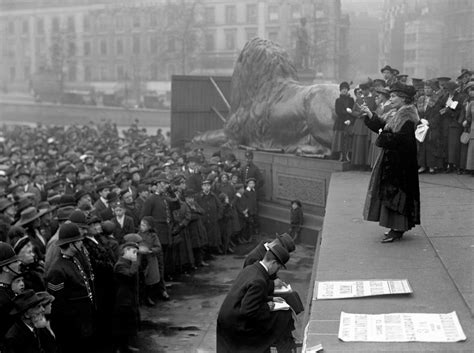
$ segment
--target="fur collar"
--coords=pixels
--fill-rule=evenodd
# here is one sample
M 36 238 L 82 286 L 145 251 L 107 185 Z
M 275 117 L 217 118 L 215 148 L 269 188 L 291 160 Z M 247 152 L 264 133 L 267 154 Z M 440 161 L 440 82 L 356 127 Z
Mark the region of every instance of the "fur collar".
M 419 123 L 420 117 L 419 119 L 418 113 L 414 105 L 413 104 L 409 105 L 404 105 L 397 110 L 395 114 L 387 116 L 386 124 L 384 129 L 392 132 L 399 132 L 404 124 L 409 121 L 413 122 L 415 126 Z

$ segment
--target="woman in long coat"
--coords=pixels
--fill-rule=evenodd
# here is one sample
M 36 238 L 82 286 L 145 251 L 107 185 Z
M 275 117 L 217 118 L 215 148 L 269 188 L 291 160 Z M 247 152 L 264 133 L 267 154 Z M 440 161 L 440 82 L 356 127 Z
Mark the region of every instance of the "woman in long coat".
M 379 132 L 376 145 L 382 148 L 382 152 L 379 157 L 372 173 L 367 195 L 366 203 L 364 207 L 364 219 L 370 221 L 378 221 L 380 225 L 390 229 L 382 241 L 386 243 L 401 239 L 404 232 L 420 223 L 420 201 L 417 156 L 417 147 L 414 132 L 419 120 L 418 114 L 413 102 L 416 91 L 414 87 L 398 83 L 391 87 L 390 94 L 391 107 L 397 111 L 384 121 L 366 107 L 362 110 L 366 114 L 365 123 L 373 132 Z

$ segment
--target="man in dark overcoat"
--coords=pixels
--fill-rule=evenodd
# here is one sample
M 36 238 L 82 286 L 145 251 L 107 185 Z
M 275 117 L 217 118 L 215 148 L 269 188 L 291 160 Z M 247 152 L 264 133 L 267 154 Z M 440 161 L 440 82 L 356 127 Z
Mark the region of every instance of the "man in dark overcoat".
M 242 167 L 241 176 L 241 181 L 245 183 L 250 179 L 255 179 L 255 189 L 257 193 L 257 197 L 260 201 L 264 196 L 263 185 L 264 187 L 264 178 L 258 167 L 253 163 L 254 156 L 252 151 L 246 151 L 245 156 L 247 161 L 246 165 Z
M 211 181 L 207 179 L 202 182 L 202 192 L 196 195 L 195 199 L 198 204 L 203 208 L 204 212 L 202 216 L 202 220 L 207 233 L 208 241 L 211 252 L 215 254 L 222 252 L 221 246 L 222 244 L 218 221 L 221 218 L 223 209 L 219 200 L 215 194 L 211 192 Z
M 276 347 L 279 352 L 290 352 L 294 347 L 294 342 L 291 332 L 294 327 L 291 311 L 287 310 L 274 311 L 275 303 L 283 301 L 280 297 L 269 297 L 269 287 L 272 283 L 270 277 L 278 272 L 289 259 L 289 254 L 283 246 L 277 244 L 268 251 L 262 261 L 257 262 L 243 269 L 230 290 L 220 309 L 217 321 L 217 353 L 267 353 L 271 347 Z
M 61 254 L 53 263 L 46 276 L 47 289 L 55 298 L 52 307 L 51 322 L 52 328 L 56 335 L 57 342 L 62 352 L 85 352 L 90 351 L 90 340 L 93 334 L 93 316 L 95 309 L 95 296 L 93 290 L 93 278 L 87 274 L 86 270 L 80 260 L 83 238 L 77 225 L 73 223 L 66 223 L 60 226 L 57 244 L 60 248 Z

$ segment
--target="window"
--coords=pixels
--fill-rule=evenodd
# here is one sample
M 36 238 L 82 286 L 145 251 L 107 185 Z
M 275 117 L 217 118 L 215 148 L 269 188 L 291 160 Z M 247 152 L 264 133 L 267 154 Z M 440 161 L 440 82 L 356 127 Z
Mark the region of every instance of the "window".
M 89 41 L 85 41 L 87 42 L 84 42 L 84 56 L 89 56 L 91 53 L 91 43 Z
M 291 7 L 291 13 L 292 19 L 300 19 L 301 17 L 301 10 L 300 5 L 296 4 L 292 4 Z
M 87 81 L 91 81 L 92 79 L 92 75 L 91 66 L 87 65 L 85 65 L 84 68 L 84 80 Z
M 210 24 L 214 24 L 215 22 L 215 11 L 214 7 L 206 7 L 204 11 L 204 17 L 205 23 Z
M 133 27 L 135 28 L 139 28 L 140 26 L 140 18 L 139 14 L 137 14 L 133 16 Z
M 90 19 L 88 16 L 84 16 L 83 19 L 83 28 L 84 32 L 89 32 L 91 28 L 91 24 Z
M 122 55 L 123 53 L 123 40 L 121 39 L 117 39 L 116 42 L 116 54 L 118 55 Z
M 16 70 L 14 66 L 12 66 L 9 71 L 10 82 L 12 82 L 16 80 Z
M 206 33 L 205 36 L 205 50 L 208 51 L 214 51 L 215 49 L 215 37 L 213 33 Z
M 43 19 L 39 18 L 38 17 L 36 24 L 36 28 L 37 34 L 41 35 L 44 34 L 44 23 Z
M 108 77 L 107 72 L 107 66 L 101 66 L 100 69 L 100 75 L 99 79 L 103 81 L 107 80 Z
M 170 52 L 174 52 L 176 49 L 175 41 L 174 38 L 170 38 L 169 40 L 168 38 L 168 51 Z
M 8 32 L 10 35 L 14 35 L 15 33 L 15 23 L 13 21 L 9 21 L 11 22 L 8 22 Z
M 107 24 L 106 20 L 107 20 L 105 15 L 101 15 L 97 18 L 98 24 L 98 28 L 99 32 L 106 32 L 107 28 Z
M 115 26 L 116 30 L 120 31 L 123 30 L 124 26 L 124 19 L 122 15 L 118 15 L 116 16 L 115 17 Z
M 107 41 L 104 39 L 103 38 L 100 42 L 100 54 L 103 55 L 107 55 Z
M 150 53 L 155 54 L 158 52 L 158 41 L 156 37 L 151 37 L 150 40 Z
M 69 16 L 67 19 L 67 31 L 70 32 L 75 32 L 75 25 L 74 18 L 73 16 Z
M 76 71 L 76 67 L 75 63 L 70 63 L 68 67 L 68 80 L 71 81 L 76 81 L 77 72 Z
M 124 69 L 123 65 L 117 65 L 116 73 L 117 79 L 118 80 L 123 80 L 125 78 Z
M 27 35 L 29 31 L 29 24 L 28 20 L 23 20 L 22 25 L 22 33 L 23 35 Z
M 153 80 L 157 80 L 158 78 L 158 67 L 156 63 L 152 63 L 150 66 L 150 78 Z
M 233 5 L 227 5 L 225 9 L 226 20 L 226 24 L 235 24 L 236 22 L 236 7 Z
M 247 16 L 246 21 L 249 24 L 255 24 L 257 23 L 258 13 L 258 9 L 256 4 L 247 4 L 246 11 Z
M 246 35 L 247 41 L 248 41 L 256 37 L 257 37 L 257 28 L 247 28 L 246 31 Z
M 68 56 L 74 56 L 76 53 L 76 47 L 74 42 L 69 42 L 68 45 Z
M 138 35 L 134 35 L 133 38 L 133 53 L 135 54 L 139 54 L 140 52 L 140 37 Z
M 277 5 L 269 5 L 268 8 L 268 17 L 269 21 L 274 22 L 279 20 L 279 9 Z
M 60 30 L 60 23 L 59 18 L 55 17 L 52 20 L 52 31 L 55 32 L 59 32 Z
M 225 40 L 226 50 L 234 50 L 236 46 L 235 40 L 236 35 L 236 31 L 234 30 L 225 30 Z

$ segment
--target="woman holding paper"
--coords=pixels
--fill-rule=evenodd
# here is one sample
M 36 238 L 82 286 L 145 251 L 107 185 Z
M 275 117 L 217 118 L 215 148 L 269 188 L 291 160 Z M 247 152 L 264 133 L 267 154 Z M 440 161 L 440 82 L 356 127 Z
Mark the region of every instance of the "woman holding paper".
M 416 91 L 413 86 L 396 83 L 390 88 L 390 100 L 393 111 L 384 121 L 365 107 L 361 107 L 365 117 L 365 123 L 371 130 L 379 134 L 375 144 L 383 149 L 377 160 L 371 175 L 364 211 L 364 219 L 370 221 L 378 221 L 380 225 L 389 229 L 381 243 L 387 243 L 402 239 L 403 234 L 420 222 L 420 201 L 417 156 L 417 147 L 414 133 L 419 121 L 417 110 L 413 103 Z

